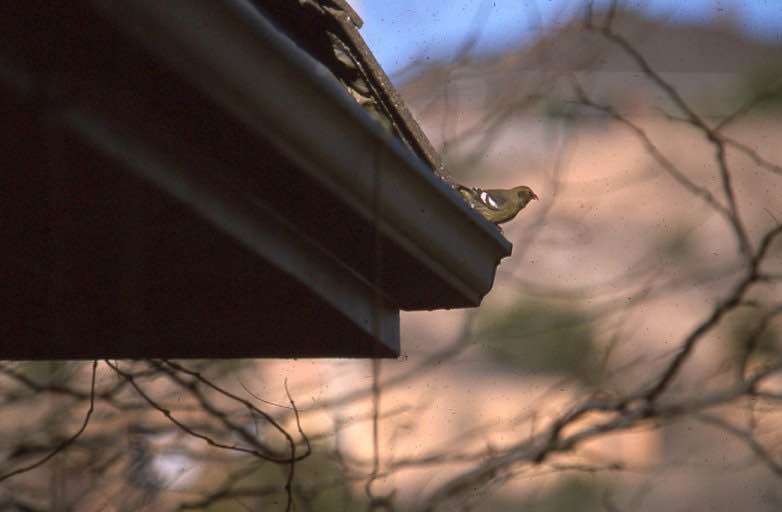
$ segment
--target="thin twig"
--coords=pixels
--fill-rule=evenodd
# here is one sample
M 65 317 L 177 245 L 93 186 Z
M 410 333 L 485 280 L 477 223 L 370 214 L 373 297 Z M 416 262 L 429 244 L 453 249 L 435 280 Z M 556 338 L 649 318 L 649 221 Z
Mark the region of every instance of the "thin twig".
M 94 410 L 95 389 L 97 360 L 93 360 L 91 382 L 89 398 L 89 406 L 81 426 L 76 432 L 53 449 L 46 455 L 37 461 L 26 466 L 21 467 L 5 474 L 0 475 L 0 482 L 11 478 L 18 475 L 32 470 L 44 464 L 59 453 L 67 448 L 79 438 L 85 430 L 89 422 Z
M 254 449 L 246 448 L 234 445 L 229 445 L 216 441 L 209 436 L 199 432 L 176 418 L 170 409 L 163 406 L 156 401 L 145 391 L 141 387 L 136 381 L 135 376 L 120 369 L 118 365 L 108 360 L 105 360 L 106 364 L 110 367 L 121 377 L 129 382 L 129 383 L 142 399 L 148 403 L 151 407 L 161 413 L 172 423 L 185 433 L 191 436 L 202 440 L 211 446 L 221 449 L 249 454 L 268 461 L 281 464 L 290 464 L 290 458 L 279 458 L 273 457 Z

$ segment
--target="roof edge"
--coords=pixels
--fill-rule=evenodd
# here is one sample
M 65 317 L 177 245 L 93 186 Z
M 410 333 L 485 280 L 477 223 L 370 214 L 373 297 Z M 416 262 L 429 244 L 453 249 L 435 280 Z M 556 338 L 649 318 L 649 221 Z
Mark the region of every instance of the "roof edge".
M 123 2 L 116 0 L 93 0 L 94 4 L 126 31 L 229 111 L 254 132 L 268 139 L 312 176 L 371 222 L 378 222 L 380 229 L 463 295 L 461 304 L 430 304 L 430 309 L 477 305 L 492 286 L 497 263 L 511 252 L 512 245 L 490 224 L 469 208 L 464 201 L 402 144 L 381 128 L 344 90 L 330 72 L 283 35 L 246 0 L 225 0 L 218 2 L 160 2 L 153 0 Z M 347 154 L 341 149 L 346 144 L 355 149 Z

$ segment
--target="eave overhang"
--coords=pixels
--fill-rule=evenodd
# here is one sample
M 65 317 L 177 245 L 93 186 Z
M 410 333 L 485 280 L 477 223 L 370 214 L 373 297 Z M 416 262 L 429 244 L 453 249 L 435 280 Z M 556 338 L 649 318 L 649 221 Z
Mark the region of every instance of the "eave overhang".
M 267 138 L 305 173 L 358 212 L 365 221 L 379 227 L 382 234 L 412 256 L 421 267 L 441 281 L 440 286 L 415 286 L 416 275 L 405 276 L 413 282 L 387 290 L 402 309 L 419 310 L 478 306 L 491 287 L 499 260 L 510 254 L 512 245 L 492 226 L 470 209 L 463 200 L 397 140 L 388 134 L 349 97 L 329 72 L 273 27 L 247 0 L 225 0 L 217 2 L 161 2 L 154 0 L 97 0 L 93 3 L 152 52 L 160 56 L 240 120 L 260 137 Z
M 492 286 L 496 266 L 512 247 L 408 149 L 371 119 L 325 68 L 300 49 L 245 0 L 178 2 L 96 0 L 67 7 L 19 3 L 3 23 L 5 38 L 0 54 L 0 97 L 5 108 L 5 163 L 20 172 L 5 173 L 3 188 L 12 192 L 2 206 L 5 221 L 2 296 L 6 306 L 0 334 L 0 359 L 126 357 L 393 357 L 399 353 L 399 311 L 477 306 Z

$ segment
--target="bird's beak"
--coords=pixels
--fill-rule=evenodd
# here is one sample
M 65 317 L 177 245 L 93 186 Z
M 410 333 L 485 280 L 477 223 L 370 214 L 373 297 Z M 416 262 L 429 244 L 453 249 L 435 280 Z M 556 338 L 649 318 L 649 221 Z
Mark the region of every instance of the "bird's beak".
M 532 199 L 538 200 L 539 199 L 537 195 L 533 192 L 531 194 Z

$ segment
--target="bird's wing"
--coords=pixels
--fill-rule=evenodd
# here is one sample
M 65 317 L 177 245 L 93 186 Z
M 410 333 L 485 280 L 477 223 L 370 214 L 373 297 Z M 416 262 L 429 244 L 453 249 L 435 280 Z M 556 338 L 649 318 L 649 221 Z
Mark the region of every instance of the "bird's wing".
M 496 211 L 501 210 L 507 205 L 508 201 L 499 190 L 483 190 L 476 188 L 475 191 L 475 197 L 488 208 Z

